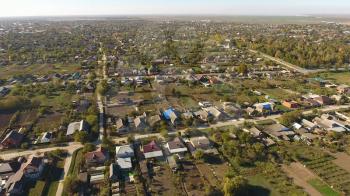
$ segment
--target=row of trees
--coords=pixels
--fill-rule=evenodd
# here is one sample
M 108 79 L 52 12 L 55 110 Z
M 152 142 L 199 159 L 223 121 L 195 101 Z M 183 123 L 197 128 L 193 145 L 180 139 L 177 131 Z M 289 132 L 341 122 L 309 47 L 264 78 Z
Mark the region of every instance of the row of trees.
M 279 58 L 296 65 L 307 68 L 341 68 L 345 65 L 350 63 L 350 46 L 346 45 L 345 41 L 339 40 L 325 41 L 320 43 L 316 43 L 312 40 L 306 40 L 287 38 L 278 38 L 275 37 L 271 38 L 262 38 L 251 44 L 251 47 L 256 50 L 266 53 L 277 58 Z

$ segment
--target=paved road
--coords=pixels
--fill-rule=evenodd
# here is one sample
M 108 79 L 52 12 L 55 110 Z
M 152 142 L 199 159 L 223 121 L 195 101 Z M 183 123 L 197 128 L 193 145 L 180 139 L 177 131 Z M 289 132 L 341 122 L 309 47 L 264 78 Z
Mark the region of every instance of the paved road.
M 39 149 L 22 151 L 20 152 L 10 151 L 12 152 L 1 152 L 1 153 L 0 157 L 5 160 L 9 160 L 20 156 L 27 156 L 33 154 L 40 154 L 51 151 L 59 149 L 70 151 L 79 148 L 83 146 L 79 143 L 73 142 L 68 145 L 69 146 L 59 147 L 51 147 Z
M 318 109 L 319 111 L 326 112 L 334 111 L 344 109 L 350 109 L 350 105 L 333 105 L 329 106 L 326 106 L 322 108 Z M 311 114 L 315 111 L 311 110 L 307 110 L 309 111 L 304 111 L 303 114 L 306 115 Z
M 256 50 L 252 50 L 250 49 L 249 51 L 255 54 L 259 54 L 266 59 L 273 61 L 285 66 L 290 69 L 294 70 L 303 74 L 308 74 L 320 72 L 326 71 L 325 69 L 321 69 L 311 70 L 305 69 L 293 64 L 289 63 L 285 61 L 271 56 L 257 51 Z
M 99 110 L 99 134 L 100 132 L 99 137 L 99 141 L 102 141 L 104 134 L 105 131 L 104 126 L 104 108 L 101 95 L 98 92 L 97 94 L 97 103 Z
M 82 145 L 77 145 L 77 146 L 68 150 L 68 155 L 65 161 L 64 170 L 64 171 L 60 179 L 58 187 L 56 192 L 56 196 L 61 196 L 63 192 L 64 185 L 64 181 L 67 176 L 68 172 L 69 169 L 72 161 L 72 155 L 74 152 L 75 151 L 82 147 Z

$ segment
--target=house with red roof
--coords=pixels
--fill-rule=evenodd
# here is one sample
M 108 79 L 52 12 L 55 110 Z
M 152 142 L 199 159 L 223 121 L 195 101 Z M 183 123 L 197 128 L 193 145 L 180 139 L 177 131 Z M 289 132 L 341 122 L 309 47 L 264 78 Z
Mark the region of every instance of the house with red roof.
M 163 153 L 162 150 L 158 144 L 154 141 L 154 140 L 149 143 L 150 144 L 143 145 L 142 149 L 141 149 L 143 153 L 145 158 L 147 159 L 154 158 L 159 158 L 163 157 Z
M 2 148 L 11 148 L 20 146 L 21 143 L 24 137 L 24 135 L 18 132 L 13 130 L 14 131 L 12 131 L 6 135 L 4 139 L 2 140 L 1 144 Z
M 85 156 L 85 160 L 87 165 L 91 166 L 95 166 L 104 165 L 104 164 L 109 158 L 109 154 L 107 150 L 101 147 L 100 147 L 95 151 L 86 153 Z

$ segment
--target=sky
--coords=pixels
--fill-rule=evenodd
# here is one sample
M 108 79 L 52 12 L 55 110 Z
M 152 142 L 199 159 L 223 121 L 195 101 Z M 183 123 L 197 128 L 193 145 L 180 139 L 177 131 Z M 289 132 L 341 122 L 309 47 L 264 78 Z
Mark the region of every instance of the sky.
M 0 0 L 0 17 L 17 16 L 60 16 L 83 15 L 270 15 L 268 16 L 277 15 L 281 16 L 286 15 L 318 15 L 327 14 L 350 15 L 350 0 Z

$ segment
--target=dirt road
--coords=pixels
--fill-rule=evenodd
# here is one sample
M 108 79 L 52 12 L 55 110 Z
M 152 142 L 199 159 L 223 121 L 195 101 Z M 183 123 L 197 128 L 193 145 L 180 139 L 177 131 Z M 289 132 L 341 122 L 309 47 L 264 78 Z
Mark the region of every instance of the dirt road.
M 307 181 L 312 179 L 319 178 L 300 163 L 295 162 L 290 165 L 283 165 L 282 168 L 285 173 L 290 177 L 293 178 L 295 184 L 303 188 L 309 195 L 316 196 L 322 196 L 322 194 L 320 193 L 307 182 Z

